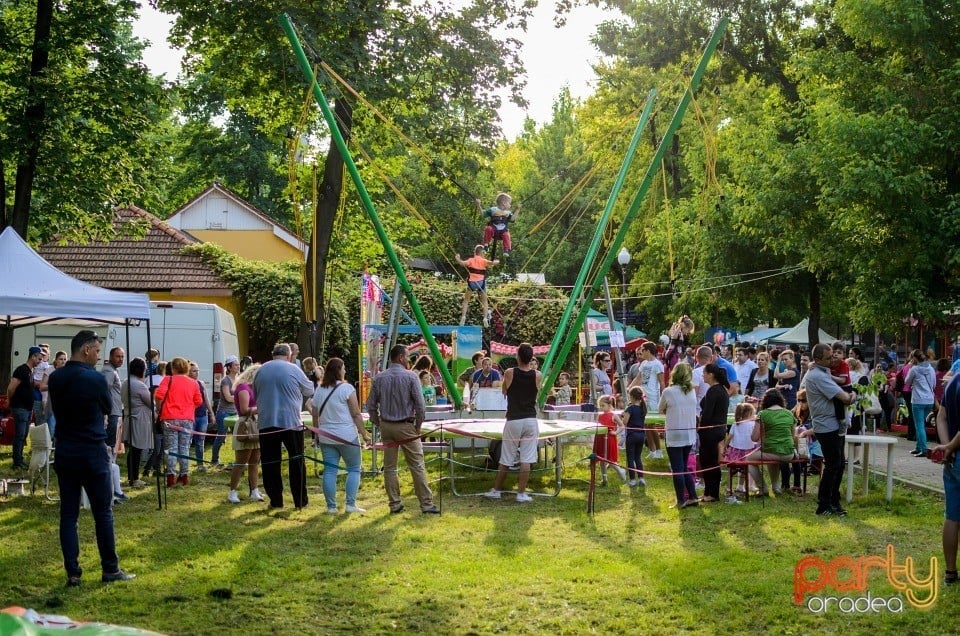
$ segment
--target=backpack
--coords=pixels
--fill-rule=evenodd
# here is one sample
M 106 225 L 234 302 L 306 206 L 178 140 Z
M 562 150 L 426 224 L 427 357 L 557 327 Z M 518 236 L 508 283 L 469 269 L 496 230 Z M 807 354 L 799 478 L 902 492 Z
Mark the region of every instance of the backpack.
M 502 445 L 503 444 L 502 440 L 490 440 L 488 451 L 488 455 L 485 459 L 484 464 L 485 469 L 490 470 L 497 470 L 499 467 L 499 463 Z

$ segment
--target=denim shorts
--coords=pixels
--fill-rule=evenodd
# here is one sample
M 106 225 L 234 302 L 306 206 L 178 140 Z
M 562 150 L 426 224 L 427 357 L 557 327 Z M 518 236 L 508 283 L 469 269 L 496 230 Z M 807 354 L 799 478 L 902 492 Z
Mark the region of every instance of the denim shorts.
M 945 516 L 948 521 L 960 522 L 960 463 L 954 457 L 954 462 L 950 464 L 944 464 L 943 469 L 943 479 L 945 495 Z

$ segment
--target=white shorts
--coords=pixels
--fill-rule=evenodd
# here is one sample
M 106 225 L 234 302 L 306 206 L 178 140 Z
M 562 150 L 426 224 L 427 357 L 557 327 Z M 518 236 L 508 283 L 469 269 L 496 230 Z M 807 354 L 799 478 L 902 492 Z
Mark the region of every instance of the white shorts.
M 538 432 L 538 423 L 536 418 L 525 418 L 506 421 L 503 432 L 503 440 L 499 463 L 506 466 L 514 466 L 519 463 L 534 464 L 537 460 Z

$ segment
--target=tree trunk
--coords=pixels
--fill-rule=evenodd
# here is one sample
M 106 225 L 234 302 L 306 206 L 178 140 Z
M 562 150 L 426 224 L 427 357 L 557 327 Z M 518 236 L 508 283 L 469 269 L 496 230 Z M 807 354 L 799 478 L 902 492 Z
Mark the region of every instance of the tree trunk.
M 307 287 L 312 296 L 309 300 L 312 304 L 316 318 L 315 332 L 311 330 L 311 325 L 305 323 L 300 332 L 300 340 L 302 349 L 322 361 L 322 342 L 326 319 L 325 290 L 327 261 L 332 240 L 332 233 L 340 202 L 343 185 L 344 161 L 335 143 L 331 143 L 325 162 L 323 178 L 319 188 L 316 215 L 314 219 L 316 230 L 316 240 L 311 246 L 308 254 Z M 352 124 L 352 104 L 345 99 L 339 99 L 335 102 L 333 111 L 340 131 L 344 139 L 349 141 Z M 311 269 L 315 259 L 316 269 Z
M 4 162 L 0 158 L 0 233 L 8 226 L 7 218 L 6 197 L 6 191 L 5 168 Z
M 53 0 L 37 0 L 37 4 L 30 75 L 26 101 L 22 117 L 20 139 L 13 142 L 20 145 L 16 174 L 13 209 L 8 215 L 6 207 L 6 183 L 0 176 L 0 231 L 9 225 L 22 237 L 26 238 L 28 230 L 32 192 L 41 142 L 45 116 L 45 104 L 40 79 L 45 74 L 49 61 L 49 43 L 53 14 Z M 13 330 L 5 327 L 0 327 L 0 384 L 6 388 L 10 377 Z
M 40 79 L 45 74 L 49 61 L 49 40 L 53 16 L 53 0 L 37 0 L 37 7 L 29 84 L 23 116 L 21 142 L 22 146 L 17 166 L 13 209 L 9 219 L 11 225 L 21 236 L 26 237 L 29 220 L 31 199 L 45 116 L 45 104 Z
M 810 348 L 819 343 L 819 337 L 821 310 L 821 296 L 819 280 L 816 276 L 812 276 L 809 293 L 808 341 Z
M 672 140 L 669 164 L 674 196 L 679 197 L 682 187 L 681 174 L 681 163 L 679 134 L 675 134 Z

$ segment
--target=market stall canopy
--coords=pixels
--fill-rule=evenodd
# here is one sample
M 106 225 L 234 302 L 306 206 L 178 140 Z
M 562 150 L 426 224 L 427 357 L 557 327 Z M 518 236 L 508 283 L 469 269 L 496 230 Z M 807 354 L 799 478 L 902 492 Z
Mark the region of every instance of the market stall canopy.
M 597 346 L 605 347 L 609 346 L 609 341 L 608 332 L 612 330 L 615 331 L 623 331 L 624 327 L 623 323 L 614 320 L 611 327 L 610 321 L 606 314 L 596 310 L 590 309 L 586 317 L 586 326 L 588 331 L 596 332 L 597 338 Z M 628 325 L 625 330 L 625 340 L 630 340 L 643 337 L 647 334 Z
M 150 303 L 147 294 L 113 291 L 83 282 L 64 273 L 51 265 L 34 251 L 10 226 L 0 234 L 0 312 L 0 319 L 6 326 L 19 327 L 61 319 L 86 319 L 95 321 L 122 324 L 127 319 L 149 320 L 150 316 Z
M 809 319 L 804 319 L 794 327 L 779 335 L 768 339 L 768 344 L 790 344 L 809 345 L 808 330 Z M 831 335 L 820 329 L 818 333 L 819 342 L 824 343 L 831 343 L 838 340 Z
M 781 335 L 790 330 L 788 327 L 767 327 L 765 328 L 759 328 L 749 332 L 740 335 L 737 339 L 741 342 L 764 344 L 771 339 Z

